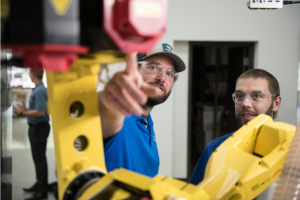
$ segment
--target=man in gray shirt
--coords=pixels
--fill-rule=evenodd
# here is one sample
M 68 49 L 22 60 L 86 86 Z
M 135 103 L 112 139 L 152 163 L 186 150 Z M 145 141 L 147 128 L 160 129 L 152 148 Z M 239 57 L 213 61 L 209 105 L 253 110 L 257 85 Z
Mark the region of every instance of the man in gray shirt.
M 18 107 L 14 109 L 14 113 L 18 115 L 27 117 L 29 128 L 28 132 L 31 148 L 32 155 L 35 167 L 37 182 L 32 186 L 28 188 L 23 188 L 24 191 L 29 192 L 35 192 L 33 196 L 29 198 L 26 198 L 26 200 L 35 200 L 42 199 L 47 197 L 48 179 L 48 171 L 46 155 L 46 150 L 47 138 L 50 132 L 49 117 L 47 113 L 46 103 L 48 99 L 47 95 L 47 91 L 42 81 L 43 75 L 43 71 L 36 71 L 30 70 L 30 77 L 32 81 L 36 86 L 31 94 L 29 104 L 28 110 L 25 105 L 18 105 Z

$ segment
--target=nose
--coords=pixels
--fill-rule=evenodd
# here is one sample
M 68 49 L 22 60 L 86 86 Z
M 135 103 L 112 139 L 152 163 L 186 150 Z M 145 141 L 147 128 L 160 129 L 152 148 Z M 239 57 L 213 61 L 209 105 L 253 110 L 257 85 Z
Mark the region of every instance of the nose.
M 158 80 L 164 83 L 166 79 L 166 74 L 162 71 L 156 76 L 156 80 Z
M 246 107 L 251 107 L 252 105 L 252 103 L 250 99 L 248 98 L 252 98 L 247 96 L 244 98 L 244 100 L 242 105 Z

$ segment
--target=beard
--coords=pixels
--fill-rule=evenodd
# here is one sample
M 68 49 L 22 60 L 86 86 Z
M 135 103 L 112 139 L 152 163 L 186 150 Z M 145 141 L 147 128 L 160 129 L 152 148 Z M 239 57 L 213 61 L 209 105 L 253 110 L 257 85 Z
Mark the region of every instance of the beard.
M 152 83 L 147 83 L 154 86 L 158 86 L 162 87 L 164 94 L 159 96 L 150 98 L 149 96 L 147 103 L 143 106 L 141 106 L 145 109 L 146 108 L 153 107 L 166 101 L 168 98 L 171 92 L 171 90 L 168 92 L 166 92 L 166 90 L 163 84 L 162 84 L 158 82 L 150 82 Z
M 250 121 L 251 120 L 247 120 L 243 121 L 242 117 L 242 113 L 245 112 L 247 112 L 251 114 L 252 115 L 256 116 L 260 115 L 256 112 L 251 112 L 247 111 L 247 108 L 243 108 L 238 114 L 236 117 L 236 120 L 239 128 L 241 127 Z M 270 116 L 271 117 L 272 117 L 273 109 L 273 101 L 270 106 L 266 112 L 265 114 Z

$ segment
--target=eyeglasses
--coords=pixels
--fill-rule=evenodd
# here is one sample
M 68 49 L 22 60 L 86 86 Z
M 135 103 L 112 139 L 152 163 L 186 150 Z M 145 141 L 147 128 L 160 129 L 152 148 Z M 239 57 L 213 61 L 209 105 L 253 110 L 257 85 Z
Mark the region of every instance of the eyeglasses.
M 277 97 L 280 95 L 272 94 L 266 94 L 262 92 L 254 92 L 248 93 L 238 92 L 234 92 L 232 95 L 233 101 L 238 104 L 239 104 L 243 103 L 245 98 L 248 96 L 251 96 L 247 98 L 253 103 L 258 103 L 262 101 L 264 99 L 270 97 Z
M 161 64 L 153 62 L 148 62 L 142 61 L 137 63 L 141 66 L 145 73 L 150 74 L 154 74 L 152 75 L 158 76 L 163 72 L 164 72 L 166 76 L 165 75 L 166 80 L 173 82 L 176 76 L 177 76 L 177 72 L 173 69 L 169 69 L 164 71 Z

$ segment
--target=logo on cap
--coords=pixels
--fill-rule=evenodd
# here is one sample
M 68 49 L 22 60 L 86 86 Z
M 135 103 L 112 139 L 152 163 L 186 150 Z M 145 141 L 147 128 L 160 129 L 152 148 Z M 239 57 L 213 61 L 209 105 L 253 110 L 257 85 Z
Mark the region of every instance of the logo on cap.
M 169 45 L 165 43 L 163 45 L 162 43 L 163 49 L 163 51 L 173 53 L 173 48 Z

